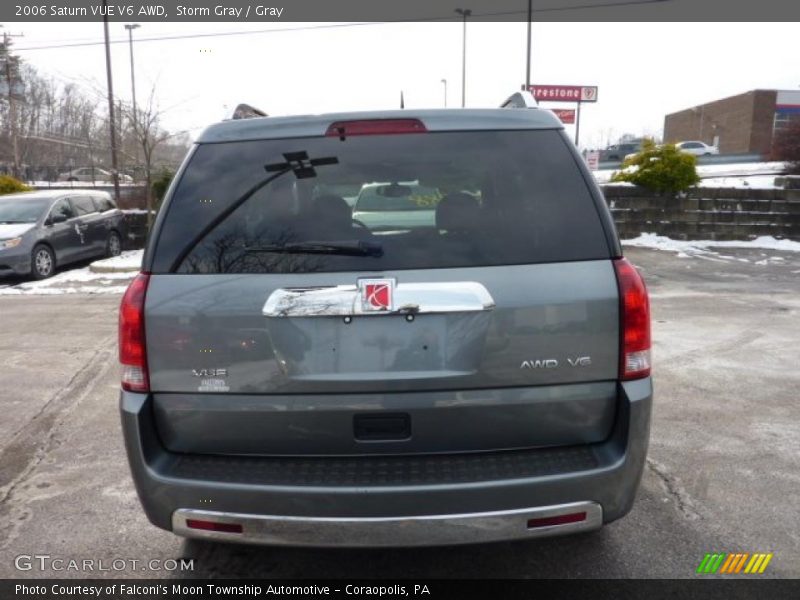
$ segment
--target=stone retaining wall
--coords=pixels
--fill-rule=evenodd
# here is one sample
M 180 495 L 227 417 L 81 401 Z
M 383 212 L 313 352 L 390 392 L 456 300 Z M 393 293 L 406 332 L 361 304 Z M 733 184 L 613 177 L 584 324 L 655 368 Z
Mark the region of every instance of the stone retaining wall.
M 606 185 L 602 187 L 620 235 L 624 239 L 635 237 L 642 233 L 654 233 L 676 239 L 747 240 L 762 236 L 800 240 L 800 190 L 729 188 L 697 188 L 678 196 L 656 194 L 635 186 Z

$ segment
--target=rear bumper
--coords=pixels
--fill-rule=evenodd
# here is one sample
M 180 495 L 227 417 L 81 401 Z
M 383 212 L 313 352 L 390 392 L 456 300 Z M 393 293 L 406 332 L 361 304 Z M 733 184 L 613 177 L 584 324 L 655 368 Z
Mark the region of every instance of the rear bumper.
M 155 525 L 185 536 L 258 543 L 325 546 L 402 546 L 470 543 L 571 533 L 593 529 L 624 516 L 631 508 L 643 469 L 649 440 L 652 386 L 650 378 L 619 384 L 619 407 L 611 437 L 602 443 L 564 449 L 546 449 L 450 456 L 423 457 L 291 458 L 219 457 L 175 454 L 165 450 L 157 434 L 150 396 L 123 392 L 121 396 L 122 426 L 133 477 L 146 514 Z M 529 519 L 574 513 L 576 505 L 587 516 L 581 521 L 545 527 L 528 528 Z M 186 527 L 187 518 L 242 525 L 242 533 L 211 531 Z
M 602 508 L 595 502 L 579 502 L 555 506 L 469 514 L 374 518 L 331 518 L 253 515 L 189 509 L 179 509 L 172 515 L 173 532 L 181 536 L 244 543 L 283 545 L 331 546 L 355 547 L 360 546 L 382 547 L 392 546 L 447 545 L 466 543 L 480 543 L 576 533 L 599 529 L 603 523 Z M 202 530 L 191 526 L 195 520 L 241 526 L 241 533 Z M 540 525 L 536 522 L 550 523 L 556 518 L 574 516 L 573 522 Z

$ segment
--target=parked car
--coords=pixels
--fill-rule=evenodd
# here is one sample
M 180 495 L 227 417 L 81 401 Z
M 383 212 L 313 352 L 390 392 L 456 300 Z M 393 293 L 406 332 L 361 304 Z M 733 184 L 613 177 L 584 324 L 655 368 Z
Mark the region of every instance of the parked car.
M 621 143 L 609 146 L 605 149 L 600 151 L 599 160 L 600 162 L 611 161 L 621 161 L 628 155 L 635 154 L 641 150 L 642 146 L 642 141 L 633 141 L 631 142 Z
M 142 272 L 132 281 L 120 305 L 121 416 L 127 454 L 138 495 L 152 524 L 180 535 L 218 541 L 323 546 L 403 546 L 472 543 L 592 531 L 625 515 L 631 508 L 645 463 L 652 401 L 649 303 L 642 277 L 625 258 L 603 195 L 555 115 L 533 107 L 371 112 L 226 121 L 206 128 L 185 160 L 181 176 L 167 194 L 145 251 Z M 354 222 L 349 204 L 329 186 L 354 184 L 396 187 L 370 196 L 371 211 L 393 213 L 398 199 L 407 207 L 409 181 L 444 194 L 436 201 L 432 219 L 404 223 L 401 229 Z M 213 211 L 197 200 L 213 197 Z
M 29 275 L 36 279 L 43 279 L 51 276 L 58 267 L 78 261 L 106 256 L 115 256 L 121 252 L 123 231 L 123 213 L 118 209 L 108 193 L 99 191 L 75 189 L 70 190 L 36 191 L 11 194 L 0 197 L 0 275 Z
M 113 177 L 112 173 L 104 169 L 95 167 L 82 167 L 60 174 L 58 178 L 59 181 L 84 182 L 91 182 L 100 181 L 108 183 L 113 182 Z M 134 178 L 124 173 L 118 173 L 120 183 L 132 183 Z
M 703 156 L 718 155 L 720 150 L 716 146 L 708 145 L 701 141 L 682 141 L 675 144 L 676 147 L 683 152 L 695 155 L 696 156 Z

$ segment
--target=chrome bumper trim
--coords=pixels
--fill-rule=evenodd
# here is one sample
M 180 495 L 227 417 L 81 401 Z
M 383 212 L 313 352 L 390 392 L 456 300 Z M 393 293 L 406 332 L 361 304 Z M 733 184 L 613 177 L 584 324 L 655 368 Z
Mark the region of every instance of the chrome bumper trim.
M 485 286 L 477 282 L 441 282 L 397 283 L 394 278 L 379 279 L 363 278 L 358 281 L 358 285 L 342 285 L 327 287 L 278 289 L 272 292 L 263 306 L 263 316 L 276 318 L 293 317 L 367 316 L 406 314 L 447 313 L 461 313 L 491 311 L 495 306 L 495 302 Z M 368 299 L 369 284 L 390 288 L 385 297 L 390 301 L 387 307 L 374 307 Z
M 542 507 L 469 514 L 368 518 L 335 518 L 257 515 L 190 509 L 178 509 L 172 515 L 172 529 L 175 534 L 186 537 L 232 542 L 274 545 L 351 547 L 426 546 L 478 543 L 562 535 L 599 529 L 603 523 L 602 508 L 598 503 L 588 501 Z M 586 519 L 579 522 L 528 529 L 528 520 L 586 511 Z M 188 528 L 187 519 L 209 520 L 221 523 L 234 523 L 243 525 L 243 533 L 217 532 Z

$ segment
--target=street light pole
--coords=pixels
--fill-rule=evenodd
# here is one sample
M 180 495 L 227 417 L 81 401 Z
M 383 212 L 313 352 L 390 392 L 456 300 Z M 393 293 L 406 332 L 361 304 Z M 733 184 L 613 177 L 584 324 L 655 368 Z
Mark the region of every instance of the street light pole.
M 137 24 L 125 24 L 124 26 L 129 35 L 129 45 L 130 63 L 131 81 L 132 107 L 134 133 L 137 138 L 134 148 L 134 159 L 135 163 L 134 168 L 138 165 L 139 158 L 138 137 L 138 116 L 136 102 L 135 79 L 134 61 L 132 37 L 132 33 L 134 29 L 138 29 L 141 25 Z
M 114 197 L 117 204 L 119 203 L 120 197 L 117 155 L 117 145 L 116 136 L 112 73 L 108 21 L 108 13 L 107 0 L 103 0 L 103 15 L 105 54 L 108 96 L 109 116 L 109 124 L 111 151 L 112 172 L 114 188 Z
M 465 91 L 466 69 L 466 26 L 467 18 L 471 15 L 472 11 L 469 9 L 456 8 L 455 12 L 463 17 L 462 50 L 462 108 L 465 107 Z
M 528 0 L 528 12 L 527 35 L 526 73 L 526 90 L 530 90 L 531 80 L 531 50 L 532 28 L 532 0 Z
M 446 109 L 447 105 L 447 79 L 442 77 L 441 82 L 443 84 L 444 90 L 444 106 Z

